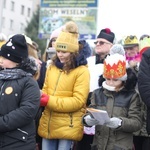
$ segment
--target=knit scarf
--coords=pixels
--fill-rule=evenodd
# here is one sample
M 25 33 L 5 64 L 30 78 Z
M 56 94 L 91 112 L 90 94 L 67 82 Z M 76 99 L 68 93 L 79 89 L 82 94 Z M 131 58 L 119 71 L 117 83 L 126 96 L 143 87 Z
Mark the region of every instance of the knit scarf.
M 26 76 L 32 76 L 32 74 L 30 73 L 28 73 L 22 70 L 23 69 L 14 68 L 12 69 L 5 69 L 0 71 L 0 79 L 3 80 L 8 80 L 19 79 Z

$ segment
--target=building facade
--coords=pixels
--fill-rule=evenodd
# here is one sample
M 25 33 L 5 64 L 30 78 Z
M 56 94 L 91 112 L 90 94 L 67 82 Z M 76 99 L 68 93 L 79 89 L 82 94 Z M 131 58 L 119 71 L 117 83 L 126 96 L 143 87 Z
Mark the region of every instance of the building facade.
M 18 0 L 0 0 L 0 32 L 3 33 L 8 37 L 13 34 L 20 34 L 24 33 L 24 31 L 28 23 L 31 19 L 33 15 L 33 12 L 38 8 L 39 0 L 24 0 L 26 1 Z

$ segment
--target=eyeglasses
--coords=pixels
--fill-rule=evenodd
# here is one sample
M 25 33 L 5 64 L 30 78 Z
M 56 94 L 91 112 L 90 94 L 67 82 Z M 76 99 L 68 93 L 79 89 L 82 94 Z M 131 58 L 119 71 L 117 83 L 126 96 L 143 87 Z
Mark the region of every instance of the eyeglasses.
M 133 47 L 128 47 L 123 49 L 127 50 L 133 50 L 135 48 Z
M 108 44 L 112 44 L 107 42 L 101 41 L 97 41 L 93 43 L 96 45 L 97 45 L 97 43 L 100 45 Z

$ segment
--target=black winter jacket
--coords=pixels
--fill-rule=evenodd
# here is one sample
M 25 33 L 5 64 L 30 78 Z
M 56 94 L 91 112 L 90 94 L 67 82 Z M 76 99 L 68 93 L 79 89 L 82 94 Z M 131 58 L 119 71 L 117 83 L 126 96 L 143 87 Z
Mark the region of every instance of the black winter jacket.
M 0 125 L 0 150 L 8 150 L 12 149 L 17 150 L 34 150 L 35 148 L 35 126 L 34 119 L 39 106 L 40 100 L 40 93 L 39 88 L 37 83 L 30 74 L 26 73 L 20 69 L 17 74 L 12 79 L 10 74 L 6 78 L 1 76 L 6 73 L 1 74 L 1 70 L 0 73 Z
M 143 100 L 147 107 L 147 126 L 146 126 L 148 134 L 150 134 L 150 48 L 149 48 L 143 53 L 141 62 L 139 67 L 138 78 L 138 86 L 139 92 L 141 96 L 142 100 Z

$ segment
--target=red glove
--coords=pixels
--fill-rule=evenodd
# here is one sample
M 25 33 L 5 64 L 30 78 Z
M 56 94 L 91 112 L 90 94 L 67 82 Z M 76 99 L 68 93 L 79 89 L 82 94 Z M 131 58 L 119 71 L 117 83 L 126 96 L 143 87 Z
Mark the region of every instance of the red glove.
M 48 102 L 49 98 L 49 96 L 43 93 L 42 93 L 40 101 L 40 106 L 46 106 Z

